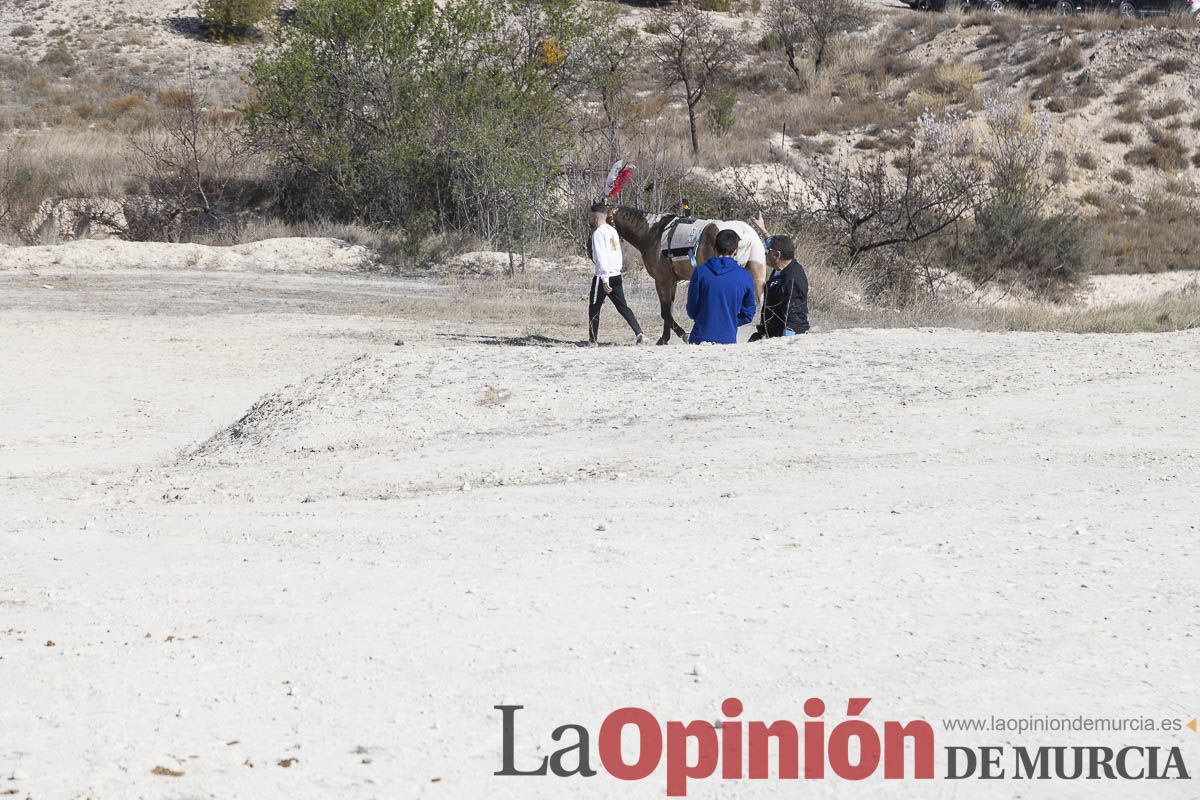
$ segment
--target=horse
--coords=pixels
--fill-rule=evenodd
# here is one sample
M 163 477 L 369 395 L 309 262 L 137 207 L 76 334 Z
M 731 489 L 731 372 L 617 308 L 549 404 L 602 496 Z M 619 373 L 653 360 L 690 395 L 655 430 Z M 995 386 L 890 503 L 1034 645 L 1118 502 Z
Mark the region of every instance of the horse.
M 656 343 L 663 346 L 669 343 L 672 330 L 685 341 L 688 335 L 673 318 L 672 310 L 679 281 L 690 281 L 694 267 L 716 255 L 715 240 L 721 230 L 734 229 L 741 239 L 736 259 L 751 273 L 755 286 L 757 302 L 761 300 L 766 279 L 765 246 L 759 236 L 747 223 L 736 221 L 691 220 L 670 214 L 650 214 L 628 206 L 619 206 L 610 213 L 610 220 L 621 238 L 635 247 L 639 252 L 647 272 L 654 280 L 664 326 L 662 336 Z

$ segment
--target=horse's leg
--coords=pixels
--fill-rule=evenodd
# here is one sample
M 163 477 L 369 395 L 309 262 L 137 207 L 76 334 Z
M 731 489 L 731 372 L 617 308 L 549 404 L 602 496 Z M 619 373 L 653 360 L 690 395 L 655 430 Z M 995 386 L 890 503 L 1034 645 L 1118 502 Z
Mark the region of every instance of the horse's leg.
M 674 282 L 670 280 L 662 280 L 656 279 L 656 291 L 660 300 L 660 311 L 663 322 L 663 331 L 657 345 L 664 345 L 669 344 L 673 320 L 671 312 L 674 296 Z
M 670 320 L 670 324 L 678 335 L 686 341 L 688 337 L 688 333 L 676 322 L 670 312 L 673 305 L 679 282 L 691 280 L 693 270 L 690 263 L 685 261 L 681 261 L 674 264 L 672 269 L 674 277 L 670 289 L 670 302 L 667 307 Z
M 670 292 L 670 299 L 665 306 L 665 311 L 670 325 L 678 336 L 686 341 L 688 337 L 688 333 L 674 320 L 672 311 L 678 285 L 678 281 L 671 283 Z
M 766 279 L 766 267 L 765 263 L 754 261 L 748 261 L 746 268 L 751 274 L 754 283 L 756 294 L 756 303 L 761 309 Z

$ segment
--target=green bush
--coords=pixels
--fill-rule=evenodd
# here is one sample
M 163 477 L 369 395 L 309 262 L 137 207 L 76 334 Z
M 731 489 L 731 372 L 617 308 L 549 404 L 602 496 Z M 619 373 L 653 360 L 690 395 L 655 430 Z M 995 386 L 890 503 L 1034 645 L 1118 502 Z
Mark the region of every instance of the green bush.
M 708 110 L 709 122 L 713 135 L 722 136 L 731 131 L 736 123 L 735 109 L 738 98 L 737 90 L 730 88 L 723 88 L 713 93 Z
M 998 198 L 976 211 L 974 224 L 966 236 L 965 248 L 966 262 L 972 266 L 973 278 L 981 282 L 1012 277 L 1039 295 L 1057 297 L 1074 286 L 1087 260 L 1089 247 L 1086 229 L 1076 215 L 1065 213 L 1046 214 L 1034 205 Z
M 202 31 L 207 38 L 217 41 L 235 41 L 248 38 L 255 33 L 256 26 L 274 14 L 278 7 L 278 0 L 200 0 L 198 10 Z
M 293 23 L 282 30 L 279 46 L 262 54 L 250 69 L 256 100 L 247 113 L 250 138 L 275 162 L 282 211 L 293 218 L 395 224 L 415 236 L 432 230 L 463 231 L 510 247 L 533 238 L 553 215 L 556 179 L 571 142 L 569 103 L 577 85 L 571 77 L 587 18 L 574 0 L 448 0 L 442 4 L 429 0 L 299 0 Z

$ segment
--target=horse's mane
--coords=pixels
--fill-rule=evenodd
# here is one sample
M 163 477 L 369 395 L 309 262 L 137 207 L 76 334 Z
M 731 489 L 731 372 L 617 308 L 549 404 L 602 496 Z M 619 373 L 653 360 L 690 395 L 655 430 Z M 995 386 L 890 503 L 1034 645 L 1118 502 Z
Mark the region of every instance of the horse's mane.
M 620 233 L 640 250 L 646 246 L 653 232 L 653 228 L 647 218 L 647 213 L 639 209 L 628 206 L 619 206 L 613 212 L 614 223 Z

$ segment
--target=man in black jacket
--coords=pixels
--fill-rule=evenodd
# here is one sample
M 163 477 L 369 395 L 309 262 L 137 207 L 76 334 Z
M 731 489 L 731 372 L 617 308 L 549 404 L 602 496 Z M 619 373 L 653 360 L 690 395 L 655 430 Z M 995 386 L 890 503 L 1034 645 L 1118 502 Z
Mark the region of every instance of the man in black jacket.
M 789 236 L 767 236 L 765 244 L 767 266 L 772 270 L 766 285 L 762 319 L 755 334 L 751 337 L 752 341 L 767 337 L 791 336 L 805 333 L 809 330 L 808 311 L 809 286 L 807 276 L 801 264 L 795 261 L 795 244 Z M 761 224 L 761 216 L 754 221 Z

